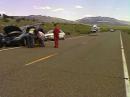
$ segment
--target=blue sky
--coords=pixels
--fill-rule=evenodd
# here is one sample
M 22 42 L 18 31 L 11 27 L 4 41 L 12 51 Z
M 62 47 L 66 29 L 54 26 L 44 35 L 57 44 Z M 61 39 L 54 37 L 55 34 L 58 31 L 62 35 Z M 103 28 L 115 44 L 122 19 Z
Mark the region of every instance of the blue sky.
M 127 20 L 130 21 L 130 0 L 1 0 L 0 3 L 0 13 L 5 13 L 9 15 L 23 15 L 21 16 L 28 15 L 44 15 L 49 16 L 62 18 L 70 20 L 74 20 L 85 17 L 96 16 L 103 16 L 112 17 L 123 20 Z

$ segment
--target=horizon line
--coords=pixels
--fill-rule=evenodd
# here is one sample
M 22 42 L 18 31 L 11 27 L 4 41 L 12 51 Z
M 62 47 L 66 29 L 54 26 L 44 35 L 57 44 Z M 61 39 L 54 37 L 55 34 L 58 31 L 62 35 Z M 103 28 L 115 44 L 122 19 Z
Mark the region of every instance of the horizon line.
M 0 13 L 1 15 L 4 14 L 8 16 L 17 16 L 15 17 L 19 16 L 17 17 L 24 16 L 22 17 L 31 16 L 44 16 L 49 17 L 62 19 L 70 21 L 75 21 L 85 18 L 99 17 L 106 17 L 116 19 L 122 21 L 130 22 L 130 20 L 126 20 L 120 19 L 114 17 L 104 16 L 95 16 L 97 15 L 93 16 L 90 16 L 86 17 L 88 16 L 77 19 L 74 20 L 70 19 L 63 18 L 59 17 L 55 17 L 46 15 L 36 14 L 34 14 L 30 15 L 32 14 L 28 15 L 9 15 L 5 13 Z

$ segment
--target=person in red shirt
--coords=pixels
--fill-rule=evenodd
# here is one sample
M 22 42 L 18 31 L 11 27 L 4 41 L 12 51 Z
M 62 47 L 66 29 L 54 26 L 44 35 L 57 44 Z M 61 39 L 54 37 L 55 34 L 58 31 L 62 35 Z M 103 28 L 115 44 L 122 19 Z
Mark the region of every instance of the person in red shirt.
M 55 26 L 53 33 L 54 33 L 54 41 L 55 45 L 54 48 L 58 48 L 59 46 L 59 37 L 60 29 L 60 25 L 58 23 L 53 25 Z

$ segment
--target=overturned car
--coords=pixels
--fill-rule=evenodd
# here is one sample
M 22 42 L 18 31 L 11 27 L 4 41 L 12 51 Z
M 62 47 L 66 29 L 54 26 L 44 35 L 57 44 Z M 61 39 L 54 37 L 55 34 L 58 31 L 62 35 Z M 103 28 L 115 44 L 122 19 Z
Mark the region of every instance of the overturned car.
M 4 33 L 0 35 L 0 47 L 7 46 L 19 46 L 24 45 L 22 46 L 26 45 L 27 41 L 27 33 L 19 28 L 20 27 L 12 26 L 6 26 L 4 29 Z

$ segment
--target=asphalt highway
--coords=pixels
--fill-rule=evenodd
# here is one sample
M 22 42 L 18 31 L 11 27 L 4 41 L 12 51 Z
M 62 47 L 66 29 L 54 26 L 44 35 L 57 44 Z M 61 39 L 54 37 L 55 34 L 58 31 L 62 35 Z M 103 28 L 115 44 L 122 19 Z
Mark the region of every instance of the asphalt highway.
M 39 48 L 39 47 L 28 49 L 30 48 L 23 47 L 3 50 L 2 48 L 0 51 L 0 97 L 126 97 L 126 93 L 124 73 L 122 59 L 121 45 L 120 38 L 120 31 L 114 32 L 108 32 L 89 35 L 70 38 L 68 38 L 64 41 L 60 40 L 60 47 L 57 49 L 53 47 L 53 41 L 46 42 L 46 48 Z M 130 45 L 127 44 L 130 42 L 130 36 L 123 34 L 123 41 L 125 48 L 126 55 L 126 59 L 128 64 L 128 72 L 130 69 L 130 60 L 128 60 L 130 57 Z

